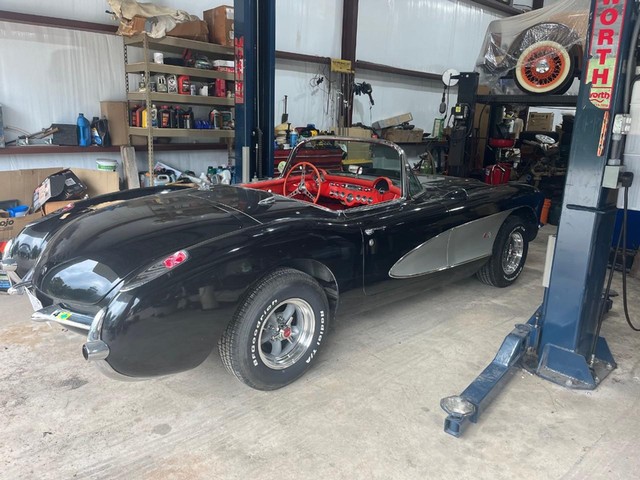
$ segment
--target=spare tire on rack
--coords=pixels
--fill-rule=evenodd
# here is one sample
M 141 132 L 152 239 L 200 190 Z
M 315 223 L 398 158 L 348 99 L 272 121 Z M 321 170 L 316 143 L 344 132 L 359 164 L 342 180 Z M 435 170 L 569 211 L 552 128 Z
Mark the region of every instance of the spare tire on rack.
M 566 93 L 571 86 L 575 77 L 579 72 L 582 50 L 580 37 L 575 31 L 566 25 L 551 22 L 538 24 L 522 32 L 514 41 L 510 50 L 509 56 L 515 63 L 513 71 L 513 78 L 519 89 L 528 94 L 540 95 L 561 94 Z

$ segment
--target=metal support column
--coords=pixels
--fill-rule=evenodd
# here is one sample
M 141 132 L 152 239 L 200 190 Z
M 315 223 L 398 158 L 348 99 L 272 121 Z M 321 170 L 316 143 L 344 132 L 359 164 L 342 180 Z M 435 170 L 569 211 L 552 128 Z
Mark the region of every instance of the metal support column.
M 585 73 L 581 83 L 561 217 L 548 286 L 545 292 L 542 305 L 529 322 L 530 329 L 528 338 L 507 351 L 508 358 L 502 358 L 501 364 L 512 366 L 526 354 L 526 363 L 541 377 L 570 388 L 593 390 L 616 365 L 604 338 L 597 336 L 604 306 L 603 290 L 616 214 L 617 190 L 603 185 L 608 169 L 619 162 L 621 156 L 619 138 L 613 137 L 615 115 L 623 111 L 626 62 L 632 43 L 632 34 L 637 17 L 637 3 L 632 0 L 592 0 L 589 32 L 586 48 Z M 500 378 L 488 383 L 482 374 L 460 396 L 444 399 L 442 405 L 449 415 L 445 424 L 446 432 L 458 435 L 465 421 L 476 421 L 478 412 L 489 392 L 500 385 Z M 469 394 L 483 388 L 483 394 L 480 400 Z M 454 420 L 454 428 L 447 428 Z
M 464 72 L 459 75 L 457 108 L 459 106 L 468 108 L 465 120 L 455 120 L 450 137 L 450 144 L 448 158 L 448 174 L 452 176 L 462 177 L 466 177 L 470 168 L 471 160 L 469 157 L 468 138 L 473 129 L 477 92 L 479 81 L 479 74 L 475 72 Z
M 261 177 L 273 176 L 273 149 L 275 62 L 275 2 L 267 0 L 236 0 L 234 16 L 236 77 L 236 138 L 236 176 L 241 181 L 247 181 L 254 176 Z

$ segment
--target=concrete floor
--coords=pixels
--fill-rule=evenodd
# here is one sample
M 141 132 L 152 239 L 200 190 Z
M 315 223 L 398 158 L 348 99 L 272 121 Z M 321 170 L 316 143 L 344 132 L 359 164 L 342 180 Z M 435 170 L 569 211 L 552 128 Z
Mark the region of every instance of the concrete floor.
M 285 389 L 269 393 L 250 390 L 226 373 L 216 353 L 196 370 L 169 378 L 124 384 L 103 377 L 79 355 L 82 338 L 57 326 L 30 323 L 27 298 L 0 296 L 0 479 L 58 479 L 81 478 L 130 479 L 325 479 L 534 478 L 539 479 L 638 478 L 640 431 L 640 336 L 627 328 L 618 302 L 602 328 L 619 366 L 596 391 L 571 391 L 519 371 L 477 424 L 470 427 L 459 440 L 443 433 L 444 414 L 438 404 L 443 396 L 460 393 L 489 362 L 514 323 L 527 321 L 542 299 L 541 281 L 548 226 L 532 246 L 527 266 L 515 287 L 497 290 L 470 279 L 402 300 L 372 303 L 355 312 L 342 312 L 319 361 L 305 377 Z M 640 324 L 639 280 L 630 281 L 631 311 Z

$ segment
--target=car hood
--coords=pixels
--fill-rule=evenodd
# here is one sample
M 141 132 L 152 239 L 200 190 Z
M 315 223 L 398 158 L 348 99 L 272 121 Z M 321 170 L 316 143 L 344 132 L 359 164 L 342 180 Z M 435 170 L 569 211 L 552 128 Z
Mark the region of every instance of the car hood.
M 115 201 L 78 216 L 61 227 L 49 241 L 48 245 L 34 268 L 33 284 L 47 296 L 72 302 L 97 303 L 116 285 L 129 274 L 177 251 L 257 223 L 250 215 L 252 211 L 258 209 L 260 200 L 265 196 L 251 190 L 222 186 L 210 191 L 200 191 L 193 189 L 161 193 L 125 201 Z

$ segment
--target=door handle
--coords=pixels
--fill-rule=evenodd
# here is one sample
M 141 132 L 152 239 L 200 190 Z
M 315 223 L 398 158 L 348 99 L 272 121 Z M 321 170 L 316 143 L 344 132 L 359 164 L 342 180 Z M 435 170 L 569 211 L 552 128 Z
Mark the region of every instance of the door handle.
M 364 231 L 367 236 L 369 236 L 373 235 L 374 232 L 379 231 L 383 231 L 388 227 L 384 226 L 380 226 L 382 227 L 377 227 L 366 229 Z

